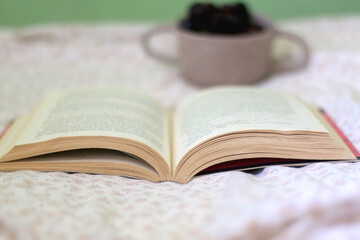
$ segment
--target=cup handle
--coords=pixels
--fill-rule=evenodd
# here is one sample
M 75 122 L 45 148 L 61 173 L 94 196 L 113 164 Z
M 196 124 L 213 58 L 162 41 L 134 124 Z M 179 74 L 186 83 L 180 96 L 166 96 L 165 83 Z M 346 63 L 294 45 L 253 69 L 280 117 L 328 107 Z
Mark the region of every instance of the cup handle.
M 175 32 L 175 26 L 173 25 L 164 25 L 155 28 L 149 31 L 142 35 L 141 39 L 141 43 L 143 48 L 148 55 L 156 59 L 166 63 L 175 64 L 178 62 L 178 58 L 176 57 L 157 52 L 152 48 L 151 43 L 151 39 L 156 35 L 169 32 Z
M 299 47 L 300 51 L 300 57 L 298 61 L 281 61 L 281 60 L 275 63 L 272 70 L 273 73 L 283 73 L 298 70 L 307 66 L 308 62 L 309 62 L 310 52 L 308 47 L 304 40 L 298 36 L 294 34 L 287 32 L 276 30 L 275 35 L 275 37 L 281 38 L 293 43 Z

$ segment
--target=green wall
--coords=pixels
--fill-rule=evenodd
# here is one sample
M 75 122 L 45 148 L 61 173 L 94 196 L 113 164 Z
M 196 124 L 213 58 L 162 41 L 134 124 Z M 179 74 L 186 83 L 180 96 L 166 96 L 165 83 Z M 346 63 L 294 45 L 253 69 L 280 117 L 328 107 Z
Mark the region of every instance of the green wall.
M 187 0 L 86 0 L 0 0 L 0 25 L 5 26 L 22 26 L 41 23 L 70 22 L 88 22 L 111 21 L 170 21 L 180 18 L 184 13 L 189 5 L 195 1 Z M 309 16 L 328 15 L 352 13 L 360 13 L 360 0 L 248 0 L 246 2 L 253 11 L 261 13 L 275 19 L 294 18 Z M 227 3 L 235 1 L 221 1 L 217 0 L 216 3 Z

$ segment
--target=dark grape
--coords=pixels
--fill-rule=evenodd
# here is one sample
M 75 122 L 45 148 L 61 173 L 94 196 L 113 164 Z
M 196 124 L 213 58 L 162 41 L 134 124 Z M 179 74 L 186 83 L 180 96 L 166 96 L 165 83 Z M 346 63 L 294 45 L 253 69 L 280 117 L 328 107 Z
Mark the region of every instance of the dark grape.
M 250 27 L 250 17 L 248 11 L 246 7 L 243 3 L 236 3 L 232 8 L 232 13 L 238 18 L 241 23 L 241 27 L 243 31 L 244 31 Z
M 232 7 L 233 6 L 229 5 L 226 4 L 222 6 L 220 10 L 221 13 L 227 15 L 232 14 Z
M 211 25 L 209 25 L 209 28 L 210 32 L 214 33 L 229 34 L 235 34 L 240 32 L 239 28 L 241 24 L 239 20 L 235 17 L 232 15 L 220 14 L 218 14 L 213 17 L 211 21 Z
M 226 4 L 219 6 L 215 6 L 210 3 L 196 3 L 190 6 L 187 17 L 180 22 L 180 27 L 189 30 L 201 33 L 220 34 L 237 34 L 247 32 L 260 31 L 261 27 L 257 24 L 251 22 L 251 15 L 248 10 L 244 3 L 239 2 L 234 4 Z
M 190 14 L 189 12 L 190 19 L 197 20 L 205 20 L 210 18 L 215 11 L 215 8 L 213 4 L 207 3 L 195 3 L 197 4 L 193 4 L 190 8 Z
M 206 30 L 207 25 L 208 25 L 211 18 L 214 13 L 215 9 L 214 5 L 206 3 L 203 4 L 197 3 L 193 5 L 192 5 L 189 12 L 189 19 L 191 20 L 192 24 L 196 26 L 196 29 L 202 30 Z

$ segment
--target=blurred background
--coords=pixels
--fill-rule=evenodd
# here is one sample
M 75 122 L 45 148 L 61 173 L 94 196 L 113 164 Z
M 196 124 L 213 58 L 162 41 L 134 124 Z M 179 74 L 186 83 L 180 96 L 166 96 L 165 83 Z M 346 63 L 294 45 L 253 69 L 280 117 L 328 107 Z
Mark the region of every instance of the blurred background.
M 172 21 L 182 17 L 189 5 L 197 1 L 183 0 L 179 1 L 159 0 L 153 0 L 149 1 L 141 0 L 75 0 L 60 0 L 0 0 L 0 26 L 5 26 L 20 27 L 37 24 L 45 24 L 63 22 L 95 22 L 132 21 L 159 21 L 157 22 Z M 246 2 L 252 11 L 264 14 L 276 20 L 306 17 L 336 15 L 351 14 L 360 12 L 360 0 L 311 0 L 249 0 L 244 2 Z M 218 1 L 211 1 L 217 3 L 230 3 L 235 1 Z

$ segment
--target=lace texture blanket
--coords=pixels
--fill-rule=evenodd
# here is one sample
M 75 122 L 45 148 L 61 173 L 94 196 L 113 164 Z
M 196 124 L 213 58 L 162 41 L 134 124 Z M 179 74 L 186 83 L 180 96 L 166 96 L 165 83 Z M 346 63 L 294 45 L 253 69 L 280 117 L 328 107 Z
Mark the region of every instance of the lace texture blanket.
M 155 184 L 145 181 L 113 176 L 26 171 L 7 173 L 0 172 L 0 239 L 11 239 L 360 239 L 360 163 L 315 163 L 302 168 L 271 166 L 256 174 L 233 171 L 206 175 L 194 178 L 189 184 L 181 185 L 169 182 Z M 141 48 L 139 39 L 142 33 L 154 25 L 117 24 L 101 25 L 62 25 L 31 27 L 22 29 L 0 29 L 0 127 L 2 128 L 15 116 L 26 113 L 38 103 L 49 90 L 82 86 L 123 85 L 136 87 L 156 97 L 169 106 L 173 106 L 200 89 L 188 83 L 178 75 L 176 67 L 156 62 L 145 55 Z M 353 143 L 360 150 L 360 45 L 360 16 L 346 16 L 342 17 L 306 19 L 277 23 L 278 28 L 299 34 L 308 42 L 313 54 L 308 68 L 294 73 L 272 76 L 257 85 L 262 88 L 279 89 L 296 93 L 309 103 L 324 108 Z M 161 36 L 156 39 L 156 44 L 173 53 L 176 44 L 172 36 Z M 276 54 L 286 58 L 293 49 L 292 45 L 278 41 Z

